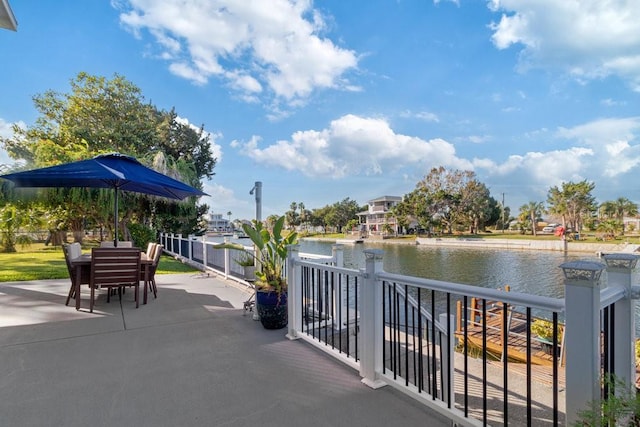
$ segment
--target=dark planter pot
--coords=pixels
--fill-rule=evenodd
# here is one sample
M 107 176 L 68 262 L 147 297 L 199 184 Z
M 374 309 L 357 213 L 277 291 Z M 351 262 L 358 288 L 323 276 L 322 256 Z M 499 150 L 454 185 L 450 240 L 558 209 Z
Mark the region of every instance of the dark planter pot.
M 540 338 L 541 343 L 541 347 L 544 352 L 549 355 L 553 355 L 553 342 L 549 340 L 542 338 Z M 556 349 L 557 352 L 556 357 L 560 357 L 560 346 L 558 345 Z
M 281 329 L 287 326 L 288 322 L 287 297 L 286 293 L 281 294 L 280 296 L 274 292 L 270 292 L 258 291 L 256 295 L 256 302 L 257 312 L 264 328 L 269 329 Z

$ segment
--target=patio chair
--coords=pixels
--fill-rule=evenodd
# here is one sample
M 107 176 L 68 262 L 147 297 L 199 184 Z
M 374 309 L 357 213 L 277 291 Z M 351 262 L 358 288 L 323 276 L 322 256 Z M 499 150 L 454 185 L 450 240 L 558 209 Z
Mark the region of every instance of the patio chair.
M 139 308 L 140 254 L 140 250 L 136 248 L 96 248 L 92 249 L 91 270 L 90 287 L 91 291 L 90 312 L 93 312 L 93 308 L 95 301 L 95 290 L 99 288 L 106 288 L 109 292 L 113 289 L 117 289 L 121 291 L 123 287 L 128 286 L 134 287 L 136 307 Z
M 75 285 L 76 275 L 73 268 L 71 264 L 71 260 L 80 256 L 81 254 L 81 248 L 80 243 L 75 242 L 77 243 L 65 244 L 63 246 L 63 251 L 69 274 L 71 283 L 69 291 L 66 300 L 65 305 L 68 305 L 71 298 L 75 298 Z
M 153 242 L 149 242 L 147 246 L 146 254 L 148 258 L 153 258 L 155 249 L 156 249 L 157 245 L 157 243 Z
M 133 246 L 133 242 L 131 241 L 118 241 L 118 248 L 132 248 Z M 100 242 L 100 247 L 103 248 L 113 248 L 114 246 L 114 242 L 112 241 L 104 241 Z
M 155 280 L 155 275 L 159 262 L 161 256 L 163 252 L 163 245 L 153 243 L 154 247 L 151 252 L 147 252 L 147 255 L 152 257 L 152 263 L 148 267 L 148 282 L 149 290 L 153 291 L 154 298 L 157 298 L 157 288 Z M 145 279 L 145 273 L 144 268 L 141 268 L 140 275 L 140 279 L 143 280 Z M 148 255 L 151 253 L 153 255 Z

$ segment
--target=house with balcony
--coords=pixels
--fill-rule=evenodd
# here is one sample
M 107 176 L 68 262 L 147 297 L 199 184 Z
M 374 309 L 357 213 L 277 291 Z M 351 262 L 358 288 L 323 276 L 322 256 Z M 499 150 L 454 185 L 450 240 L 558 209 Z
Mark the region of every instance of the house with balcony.
M 381 238 L 394 236 L 399 233 L 397 221 L 395 217 L 388 215 L 392 208 L 402 201 L 402 197 L 396 196 L 382 196 L 368 201 L 368 210 L 357 214 L 360 220 L 360 235 L 364 237 Z
M 228 232 L 233 231 L 233 226 L 230 220 L 223 218 L 223 214 L 211 214 L 210 218 L 208 221 L 208 227 L 207 232 Z

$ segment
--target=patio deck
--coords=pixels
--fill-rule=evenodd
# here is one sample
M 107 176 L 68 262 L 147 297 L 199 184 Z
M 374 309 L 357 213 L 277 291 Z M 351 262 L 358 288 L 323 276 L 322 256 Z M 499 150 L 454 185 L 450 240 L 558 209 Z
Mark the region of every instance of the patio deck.
M 182 274 L 156 276 L 159 289 L 157 299 L 150 297 L 148 304 L 136 309 L 129 290 L 121 302 L 115 296 L 108 305 L 102 291 L 93 314 L 88 312 L 88 290 L 84 286 L 82 311 L 64 305 L 70 281 L 64 280 L 0 283 L 0 413 L 2 426 L 228 426 L 279 425 L 304 426 L 451 425 L 448 421 L 391 387 L 373 390 L 362 384 L 358 373 L 301 342 L 290 341 L 284 337 L 285 330 L 269 331 L 243 312 L 242 304 L 249 296 L 240 286 L 216 277 Z

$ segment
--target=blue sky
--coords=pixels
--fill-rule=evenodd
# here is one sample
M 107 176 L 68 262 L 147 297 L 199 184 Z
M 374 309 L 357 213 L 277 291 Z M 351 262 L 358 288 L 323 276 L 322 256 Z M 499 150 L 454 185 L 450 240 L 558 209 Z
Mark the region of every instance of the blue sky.
M 565 181 L 593 180 L 598 202 L 623 196 L 640 203 L 640 108 L 640 9 L 635 1 L 480 0 L 256 1 L 137 0 L 37 2 L 11 0 L 19 31 L 0 30 L 0 83 L 0 135 L 9 137 L 12 123 L 32 125 L 37 116 L 31 96 L 50 90 L 70 92 L 69 81 L 82 71 L 111 78 L 117 72 L 141 88 L 144 98 L 163 110 L 174 107 L 181 118 L 210 132 L 218 162 L 213 179 L 203 184 L 212 213 L 232 214 L 232 218 L 253 219 L 256 205 L 249 192 L 255 181 L 263 181 L 263 216 L 285 213 L 291 202 L 303 202 L 310 210 L 350 197 L 362 204 L 381 195 L 405 195 L 434 167 L 473 170 L 498 201 L 503 197 L 514 212 L 527 201 L 545 201 L 548 189 Z M 0 150 L 0 165 L 11 160 Z

